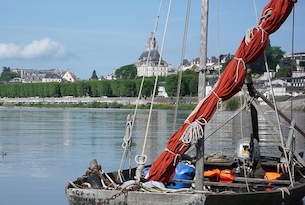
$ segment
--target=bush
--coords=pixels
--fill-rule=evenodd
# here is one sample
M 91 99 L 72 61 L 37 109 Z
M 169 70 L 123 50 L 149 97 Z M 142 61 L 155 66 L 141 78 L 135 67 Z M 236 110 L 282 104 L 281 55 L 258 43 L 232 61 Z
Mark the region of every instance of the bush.
M 228 100 L 226 107 L 226 110 L 229 111 L 234 111 L 238 109 L 240 105 L 239 99 L 237 98 L 230 98 L 232 99 Z

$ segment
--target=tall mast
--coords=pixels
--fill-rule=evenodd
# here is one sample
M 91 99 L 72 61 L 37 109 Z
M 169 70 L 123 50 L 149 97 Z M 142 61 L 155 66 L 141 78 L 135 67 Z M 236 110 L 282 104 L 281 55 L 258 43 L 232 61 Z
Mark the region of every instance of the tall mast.
M 209 0 L 202 0 L 201 7 L 201 27 L 200 48 L 200 60 L 198 82 L 198 97 L 199 103 L 206 95 L 206 74 L 207 66 L 206 68 L 207 56 L 207 45 L 208 23 L 208 12 Z M 204 177 L 203 179 L 204 165 L 204 137 L 201 138 L 203 139 L 198 140 L 198 141 L 196 145 L 196 171 L 195 175 L 196 177 L 195 186 L 196 190 L 203 190 L 203 183 Z

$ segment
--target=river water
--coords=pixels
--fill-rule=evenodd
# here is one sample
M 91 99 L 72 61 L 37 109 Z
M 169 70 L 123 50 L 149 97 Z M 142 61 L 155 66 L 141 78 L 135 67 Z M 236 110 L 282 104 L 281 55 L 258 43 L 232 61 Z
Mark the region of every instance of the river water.
M 0 166 L 0 204 L 7 205 L 67 205 L 64 188 L 68 180 L 73 180 L 85 173 L 90 160 L 96 158 L 105 171 L 118 170 L 123 152 L 122 143 L 125 132 L 126 116 L 134 110 L 86 109 L 52 109 L 30 108 L 0 108 L 0 149 L 1 153 Z M 235 117 L 233 121 L 227 124 L 217 133 L 211 136 L 206 142 L 206 153 L 212 153 L 220 150 L 229 155 L 233 155 L 236 144 L 240 138 L 250 136 L 250 129 L 249 118 L 245 113 L 241 116 Z M 152 112 L 151 124 L 148 131 L 145 153 L 148 157 L 148 163 L 152 162 L 165 148 L 169 137 L 173 132 L 174 111 L 158 110 Z M 134 155 L 142 153 L 143 144 L 148 116 L 148 110 L 139 110 L 133 132 L 132 154 L 131 163 L 135 166 Z M 270 133 L 275 132 L 264 123 L 263 129 L 259 131 L 264 135 L 261 141 L 261 152 L 266 155 L 279 154 L 277 148 L 266 146 L 270 144 L 277 146 L 277 139 Z M 215 127 L 230 116 L 233 112 L 217 112 L 205 130 L 207 135 L 212 132 Z M 297 134 L 296 150 L 300 151 L 305 148 L 305 139 Z M 189 115 L 190 111 L 182 111 L 178 114 L 177 125 L 180 126 L 185 118 Z M 304 129 L 305 113 L 293 113 L 298 122 Z M 274 112 L 265 113 L 274 121 Z M 284 125 L 284 135 L 288 132 L 287 125 Z

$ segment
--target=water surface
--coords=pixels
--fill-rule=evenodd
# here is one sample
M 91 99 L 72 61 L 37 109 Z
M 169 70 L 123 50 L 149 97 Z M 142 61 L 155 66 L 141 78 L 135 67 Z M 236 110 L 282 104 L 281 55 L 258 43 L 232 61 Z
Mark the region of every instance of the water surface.
M 1 152 L 0 167 L 0 204 L 7 205 L 17 205 L 21 204 L 34 205 L 68 205 L 64 192 L 64 188 L 68 180 L 73 180 L 84 173 L 91 159 L 96 158 L 105 171 L 118 170 L 123 152 L 122 145 L 122 140 L 125 133 L 126 116 L 134 110 L 68 109 L 11 108 L 0 108 L 0 148 Z M 159 110 L 152 112 L 151 125 L 148 130 L 147 143 L 145 153 L 148 157 L 148 163 L 152 162 L 165 148 L 169 137 L 173 132 L 173 111 Z M 218 133 L 210 137 L 206 142 L 206 151 L 209 153 L 221 150 L 226 154 L 233 155 L 236 144 L 241 137 L 250 136 L 251 128 L 250 124 L 246 123 L 249 119 L 245 114 L 235 118 Z M 148 116 L 148 110 L 139 110 L 133 132 L 133 144 L 131 161 L 132 166 L 136 165 L 133 158 L 137 154 L 141 154 L 142 150 Z M 206 126 L 206 133 L 210 133 L 214 128 L 232 114 L 231 112 L 217 112 L 210 124 Z M 262 142 L 262 153 L 267 154 L 279 153 L 276 149 L 267 146 L 268 142 L 275 144 L 277 140 L 271 135 L 266 134 Z M 178 116 L 177 126 L 181 124 L 191 111 L 181 111 Z M 305 148 L 305 139 L 298 137 L 297 150 Z M 297 114 L 298 122 L 305 123 L 305 113 Z M 267 132 L 271 129 L 266 125 L 261 132 Z M 269 113 L 270 117 L 274 119 L 273 113 Z M 242 121 L 244 126 L 239 126 Z

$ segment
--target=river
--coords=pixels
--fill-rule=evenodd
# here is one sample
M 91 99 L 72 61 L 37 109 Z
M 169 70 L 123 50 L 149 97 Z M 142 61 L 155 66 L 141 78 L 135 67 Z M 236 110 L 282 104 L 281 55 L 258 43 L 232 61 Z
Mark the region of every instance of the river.
M 65 195 L 64 188 L 68 180 L 73 180 L 85 173 L 91 159 L 96 158 L 105 171 L 118 170 L 123 150 L 121 145 L 125 132 L 126 116 L 134 110 L 86 109 L 59 109 L 25 108 L 0 108 L 0 149 L 1 153 L 0 166 L 0 204 L 7 205 L 67 205 L 68 203 Z M 157 110 L 152 113 L 151 123 L 147 137 L 147 147 L 144 152 L 148 157 L 148 163 L 152 162 L 165 148 L 168 138 L 173 132 L 173 125 L 174 111 Z M 220 132 L 213 135 L 206 141 L 206 151 L 210 153 L 221 150 L 228 155 L 233 155 L 236 144 L 241 137 L 250 136 L 250 125 L 246 122 L 250 119 L 245 115 L 237 117 L 222 128 Z M 131 163 L 135 166 L 134 154 L 141 154 L 146 127 L 148 110 L 138 110 L 133 133 L 132 154 Z M 274 136 L 267 134 L 271 129 L 264 125 L 261 133 L 265 133 L 264 138 L 261 142 L 261 154 L 269 154 L 280 153 L 275 149 L 267 146 L 271 141 L 274 146 L 276 141 Z M 232 114 L 232 112 L 217 112 L 211 121 L 206 127 L 206 133 L 210 133 L 215 128 L 215 124 L 219 124 Z M 300 152 L 305 146 L 305 141 L 303 137 L 297 136 L 296 148 Z M 183 121 L 191 111 L 182 111 L 178 114 L 177 125 L 181 125 Z M 305 113 L 293 113 L 297 120 L 304 129 Z M 270 112 L 265 114 L 274 120 L 274 113 Z M 244 126 L 239 126 L 242 121 Z M 286 127 L 284 133 L 288 133 Z

